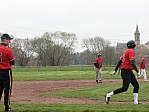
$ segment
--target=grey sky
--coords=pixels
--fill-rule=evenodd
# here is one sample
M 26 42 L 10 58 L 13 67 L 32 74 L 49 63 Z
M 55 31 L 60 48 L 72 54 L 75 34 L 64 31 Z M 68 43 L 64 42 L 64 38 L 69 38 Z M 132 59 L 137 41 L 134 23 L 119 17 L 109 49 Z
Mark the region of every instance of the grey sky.
M 149 40 L 149 21 L 148 23 L 149 17 L 149 0 L 0 0 L 0 32 L 5 33 L 5 32 L 13 35 L 19 38 L 32 38 L 36 36 L 41 36 L 45 32 L 64 31 L 68 33 L 76 33 L 80 44 L 81 44 L 82 39 L 91 37 L 100 36 L 110 41 L 114 46 L 118 42 L 125 42 L 130 39 L 134 39 L 134 34 L 137 23 L 141 34 L 141 43 L 144 43 Z

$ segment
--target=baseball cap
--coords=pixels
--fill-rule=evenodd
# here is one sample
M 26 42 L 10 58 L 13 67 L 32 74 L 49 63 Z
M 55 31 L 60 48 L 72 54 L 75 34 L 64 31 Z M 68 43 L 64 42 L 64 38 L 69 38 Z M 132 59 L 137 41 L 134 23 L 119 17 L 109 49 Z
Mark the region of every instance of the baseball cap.
M 6 34 L 2 34 L 1 39 L 12 40 L 14 38 L 10 37 L 10 35 L 9 35 L 5 33 Z
M 101 52 L 100 54 L 99 52 L 98 56 L 102 56 Z
M 146 56 L 142 56 L 142 58 L 146 58 Z

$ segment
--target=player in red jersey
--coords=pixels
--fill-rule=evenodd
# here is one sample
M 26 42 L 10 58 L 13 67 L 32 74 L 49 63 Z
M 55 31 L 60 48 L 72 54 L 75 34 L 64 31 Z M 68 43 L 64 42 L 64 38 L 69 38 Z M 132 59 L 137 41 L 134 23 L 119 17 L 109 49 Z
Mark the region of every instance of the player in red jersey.
M 12 73 L 11 69 L 13 68 L 10 66 L 15 64 L 15 59 L 12 52 L 10 48 L 8 48 L 8 44 L 9 46 L 10 42 L 12 39 L 8 34 L 3 34 L 1 37 L 1 42 L 3 43 L 0 43 L 0 101 L 2 96 L 3 90 L 4 92 L 4 98 L 5 112 L 9 112 L 11 110 L 10 103 L 11 92 L 12 86 Z
M 142 59 L 140 61 L 140 76 L 136 77 L 139 78 L 143 75 L 144 77 L 144 81 L 147 82 L 148 82 L 146 75 L 146 56 L 142 56 Z
M 98 75 L 100 75 L 100 77 L 99 82 L 102 83 L 102 68 L 101 70 L 102 66 L 102 57 L 101 56 L 103 55 L 99 54 L 97 55 L 99 56 L 95 59 L 94 63 L 94 67 L 96 72 L 96 82 L 98 85 Z
M 138 81 L 137 81 L 135 76 L 132 71 L 133 70 L 135 70 L 137 73 L 138 75 L 139 73 L 135 63 L 135 59 L 134 50 L 136 45 L 134 41 L 132 40 L 131 40 L 127 42 L 127 45 L 128 49 L 126 49 L 123 55 L 123 59 L 120 67 L 121 71 L 121 76 L 123 81 L 122 86 L 122 87 L 111 92 L 107 94 L 106 95 L 106 103 L 109 104 L 110 98 L 113 94 L 114 95 L 127 91 L 130 83 L 132 84 L 134 88 L 133 91 L 134 100 L 134 104 L 138 104 L 138 97 L 139 85 Z

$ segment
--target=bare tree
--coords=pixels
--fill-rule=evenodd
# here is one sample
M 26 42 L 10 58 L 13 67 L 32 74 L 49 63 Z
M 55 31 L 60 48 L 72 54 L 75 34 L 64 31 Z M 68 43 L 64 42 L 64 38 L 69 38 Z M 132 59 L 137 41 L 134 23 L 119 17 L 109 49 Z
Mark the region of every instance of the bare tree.
M 83 39 L 83 47 L 84 47 L 93 54 L 93 57 L 90 58 L 93 58 L 94 56 L 94 58 L 97 57 L 98 53 L 102 53 L 103 57 L 104 58 L 102 59 L 107 61 L 106 57 L 107 58 L 109 57 L 105 56 L 109 53 L 110 43 L 108 40 L 104 40 L 103 38 L 99 37 L 93 37 L 95 38 L 91 37 L 93 38 Z M 110 58 L 109 60 L 111 61 Z
M 56 31 L 58 32 L 52 33 L 46 32 L 45 34 L 40 37 L 35 38 L 32 42 L 32 45 L 36 52 L 38 61 L 38 65 L 45 65 L 55 66 L 69 64 L 69 63 L 71 55 L 74 51 L 74 46 L 77 40 L 76 35 L 72 33 L 71 34 L 64 32 Z
M 13 41 L 15 42 L 11 43 L 11 46 L 9 47 L 11 47 L 16 59 L 16 64 L 19 66 L 26 66 L 32 57 L 33 57 L 33 53 L 34 53 L 31 46 L 30 40 L 28 38 L 24 39 L 15 38 Z
M 49 40 L 47 40 L 47 39 L 43 37 L 39 38 L 41 37 L 37 37 L 35 38 L 31 41 L 32 47 L 34 50 L 36 58 L 36 62 L 37 66 L 46 66 L 48 62 L 47 53 L 47 47 L 48 47 L 53 44 L 53 42 Z
M 105 48 L 106 46 L 110 45 L 110 42 L 108 40 L 104 40 L 103 38 L 96 36 L 97 37 L 92 37 L 87 39 L 83 39 L 83 47 L 84 47 L 93 53 L 98 52 L 99 52 Z

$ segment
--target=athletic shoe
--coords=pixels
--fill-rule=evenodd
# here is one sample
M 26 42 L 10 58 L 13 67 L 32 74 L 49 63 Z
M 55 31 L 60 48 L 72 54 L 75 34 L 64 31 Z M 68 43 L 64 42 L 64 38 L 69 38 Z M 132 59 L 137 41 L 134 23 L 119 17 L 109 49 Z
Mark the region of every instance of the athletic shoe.
M 139 77 L 141 76 L 136 76 L 137 79 L 141 78 Z
M 6 108 L 4 112 L 12 112 L 10 108 L 9 110 L 7 109 Z
M 105 97 L 106 104 L 109 104 L 110 98 L 110 96 L 109 98 L 106 94 Z
M 98 80 L 96 80 L 97 85 L 98 84 Z
M 148 80 L 146 79 L 143 81 L 148 82 Z
M 99 79 L 99 83 L 102 83 L 101 79 L 100 81 Z

